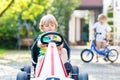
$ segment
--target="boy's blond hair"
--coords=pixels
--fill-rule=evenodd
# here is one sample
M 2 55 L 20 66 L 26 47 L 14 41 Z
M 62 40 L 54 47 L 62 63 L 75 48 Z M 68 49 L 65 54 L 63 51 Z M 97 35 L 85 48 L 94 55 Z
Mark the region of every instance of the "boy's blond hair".
M 106 19 L 107 21 L 107 16 L 103 14 L 99 14 L 101 15 L 98 15 L 98 21 L 100 21 L 102 19 Z
M 43 28 L 43 24 L 44 25 L 48 26 L 49 24 L 50 23 L 55 24 L 56 30 L 58 26 L 58 24 L 55 18 L 52 14 L 48 14 L 44 16 L 43 16 L 40 21 L 39 25 L 39 29 L 43 32 L 44 32 Z

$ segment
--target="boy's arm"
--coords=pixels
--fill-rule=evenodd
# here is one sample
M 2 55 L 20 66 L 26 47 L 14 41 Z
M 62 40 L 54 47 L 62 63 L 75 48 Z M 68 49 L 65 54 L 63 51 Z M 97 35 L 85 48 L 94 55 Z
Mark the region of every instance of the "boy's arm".
M 111 34 L 111 32 L 107 32 L 107 36 L 106 39 L 109 40 L 110 40 Z
M 40 47 L 46 47 L 46 45 L 41 43 L 40 39 L 37 43 L 37 46 Z

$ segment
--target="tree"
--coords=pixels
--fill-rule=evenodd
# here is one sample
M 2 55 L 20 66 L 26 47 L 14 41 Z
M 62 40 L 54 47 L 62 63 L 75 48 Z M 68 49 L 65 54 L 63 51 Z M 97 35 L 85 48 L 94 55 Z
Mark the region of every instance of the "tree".
M 27 21 L 27 24 L 29 24 L 33 27 L 34 26 L 36 27 L 37 24 L 35 24 L 37 16 L 42 14 L 44 10 L 45 9 L 47 8 L 50 1 L 48 0 L 14 0 L 14 5 L 13 2 L 10 0 L 0 0 L 0 8 L 2 15 L 0 18 L 0 45 L 1 43 L 0 48 L 1 46 L 6 47 L 7 45 L 7 47 L 11 46 L 9 47 L 14 47 L 16 44 L 16 42 L 11 42 L 13 38 L 15 38 L 18 36 L 16 35 L 18 32 L 18 27 L 24 23 L 24 21 Z M 11 1 L 10 5 L 9 3 L 9 9 L 8 7 L 4 9 L 4 8 L 5 7 L 8 6 L 8 2 L 9 2 Z M 8 42 L 10 45 L 7 44 Z M 4 7 L 2 6 L 4 5 Z M 5 43 L 6 41 L 6 44 Z
M 1 44 L 5 45 L 4 42 L 5 41 L 6 41 L 6 46 L 8 41 L 9 43 L 10 44 L 15 44 L 16 42 L 11 43 L 9 41 L 13 41 L 11 39 L 15 38 L 18 36 L 16 35 L 18 32 L 18 27 L 26 22 L 27 25 L 31 25 L 30 26 L 35 28 L 37 34 L 41 33 L 40 32 L 38 28 L 38 25 L 40 20 L 42 16 L 48 13 L 49 13 L 53 14 L 56 18 L 58 22 L 59 26 L 58 32 L 59 31 L 67 40 L 68 30 L 68 24 L 70 16 L 70 15 L 74 9 L 78 6 L 79 0 L 0 0 L 0 13 L 2 16 L 0 18 L 0 44 Z M 10 45 L 12 46 L 14 46 L 15 45 Z M 5 8 L 2 7 L 4 6 Z
M 6 12 L 4 11 L 8 11 L 7 10 L 14 2 L 14 0 L 10 0 L 12 1 L 7 5 L 7 7 L 0 12 L 0 17 Z M 5 1 L 6 0 L 4 0 L 4 1 Z
M 47 13 L 51 13 L 54 14 L 57 19 L 59 25 L 59 29 L 58 30 L 66 39 L 67 41 L 68 37 L 68 32 L 69 28 L 68 25 L 69 27 L 69 22 L 70 16 L 73 11 L 79 4 L 80 0 L 54 0 L 52 3 L 51 9 L 47 11 L 49 12 Z

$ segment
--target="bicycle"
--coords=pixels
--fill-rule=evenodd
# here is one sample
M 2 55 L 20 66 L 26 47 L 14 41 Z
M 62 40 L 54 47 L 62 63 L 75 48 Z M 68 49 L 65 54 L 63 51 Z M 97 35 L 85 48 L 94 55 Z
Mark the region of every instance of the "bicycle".
M 91 62 L 94 56 L 93 49 L 97 54 L 102 55 L 106 58 L 108 58 L 106 59 L 112 63 L 115 62 L 118 58 L 119 55 L 117 50 L 115 49 L 110 49 L 108 45 L 105 46 L 102 50 L 98 50 L 96 47 L 95 43 L 95 39 L 94 41 L 93 39 L 90 47 L 90 49 L 86 49 L 82 50 L 81 54 L 80 55 L 80 56 L 82 60 L 83 61 L 87 63 Z M 101 35 L 101 33 L 96 33 L 96 35 Z

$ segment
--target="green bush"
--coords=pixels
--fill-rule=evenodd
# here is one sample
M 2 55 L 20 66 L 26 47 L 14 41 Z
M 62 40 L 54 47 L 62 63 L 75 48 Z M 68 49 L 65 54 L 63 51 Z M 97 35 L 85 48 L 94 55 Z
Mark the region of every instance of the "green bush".
M 113 21 L 108 21 L 109 26 L 110 25 L 113 25 Z
M 0 21 L 0 24 L 1 22 L 0 27 L 0 48 L 14 48 L 17 41 L 16 39 L 17 29 L 17 24 L 15 20 L 15 19 L 10 17 L 9 19 L 5 20 L 6 17 L 1 17 L 1 19 L 0 20 L 4 20 L 2 21 Z
M 107 15 L 109 18 L 113 18 L 113 12 L 108 12 Z
M 0 48 L 11 49 L 15 49 L 17 46 L 16 42 L 17 44 L 17 38 L 13 37 L 6 38 L 5 36 L 5 38 L 1 38 L 0 41 L 0 45 L 1 43 Z

